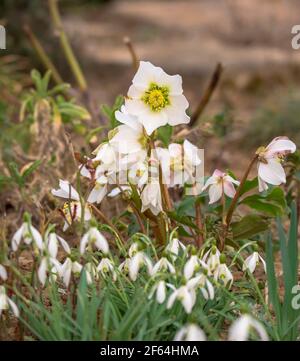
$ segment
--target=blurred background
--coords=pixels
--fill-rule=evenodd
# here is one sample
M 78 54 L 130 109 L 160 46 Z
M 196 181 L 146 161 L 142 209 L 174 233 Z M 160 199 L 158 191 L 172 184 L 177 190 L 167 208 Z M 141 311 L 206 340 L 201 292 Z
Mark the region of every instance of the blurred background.
M 126 36 L 130 38 L 139 58 L 150 61 L 162 67 L 170 74 L 178 73 L 182 75 L 185 94 L 190 102 L 191 112 L 196 108 L 218 62 L 224 67 L 219 83 L 199 121 L 202 127 L 190 134 L 191 140 L 205 148 L 209 160 L 214 160 L 219 166 L 239 168 L 237 161 L 243 153 L 248 158 L 250 152 L 258 146 L 269 142 L 276 135 L 288 135 L 300 145 L 300 50 L 293 50 L 291 44 L 292 37 L 291 28 L 300 21 L 299 0 L 105 0 L 75 1 L 61 0 L 59 4 L 65 29 L 87 80 L 89 92 L 99 107 L 102 103 L 112 104 L 117 95 L 126 93 L 134 73 L 130 54 L 123 41 Z M 31 80 L 20 76 L 34 67 L 43 73 L 45 70 L 23 31 L 23 26 L 28 25 L 39 39 L 66 82 L 74 82 L 72 75 L 61 51 L 57 37 L 51 23 L 47 1 L 0 0 L 0 19 L 7 29 L 7 50 L 0 52 L 1 58 L 11 54 L 20 56 L 20 64 L 10 72 L 10 81 L 17 77 L 21 88 L 27 87 Z M 207 162 L 206 167 L 208 172 L 217 165 Z M 93 119 L 89 127 L 97 127 Z M 211 137 L 211 128 L 218 137 Z

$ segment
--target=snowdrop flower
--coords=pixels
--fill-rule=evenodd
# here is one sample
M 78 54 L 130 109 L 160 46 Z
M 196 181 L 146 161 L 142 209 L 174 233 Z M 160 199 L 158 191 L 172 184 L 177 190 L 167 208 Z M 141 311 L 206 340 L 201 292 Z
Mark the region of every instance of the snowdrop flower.
M 217 267 L 214 272 L 214 277 L 215 281 L 221 280 L 220 281 L 226 286 L 231 287 L 233 282 L 233 276 L 229 269 L 228 268 L 225 263 L 220 263 Z
M 162 270 L 164 271 L 167 270 L 172 274 L 176 274 L 174 273 L 176 272 L 174 266 L 170 263 L 166 257 L 163 257 L 154 265 L 153 270 L 153 275 L 154 275 L 158 272 Z
M 182 286 L 177 289 L 174 286 L 173 291 L 173 292 L 170 296 L 167 302 L 167 309 L 168 309 L 172 308 L 176 300 L 179 300 L 184 308 L 186 313 L 190 314 L 194 305 L 195 305 L 196 299 L 196 294 L 194 288 L 185 285 L 183 286 Z
M 281 164 L 284 156 L 288 154 L 296 151 L 296 145 L 286 137 L 277 137 L 266 147 L 261 147 L 257 150 L 256 154 L 258 154 L 258 169 L 259 191 L 261 192 L 269 188 L 268 187 L 267 183 L 274 185 L 279 185 L 286 182 L 286 176 L 283 168 Z
M 131 259 L 130 258 L 126 258 L 118 267 L 118 269 L 119 271 L 124 273 L 127 274 L 129 273 L 129 267 Z
M 204 332 L 200 327 L 195 324 L 189 324 L 185 326 L 184 326 L 177 332 L 175 336 L 174 341 L 206 341 L 206 336 Z
M 107 193 L 108 178 L 105 176 L 103 175 L 96 179 L 95 184 L 91 192 L 88 197 L 87 201 L 90 203 L 95 203 L 95 202 L 99 204 L 103 199 Z
M 213 300 L 215 295 L 213 286 L 207 277 L 204 273 L 202 273 L 192 278 L 186 284 L 189 289 L 197 290 L 195 289 L 199 288 L 203 296 L 206 300 Z
M 161 163 L 163 178 L 164 183 L 170 187 L 174 187 L 176 185 L 183 185 L 188 182 L 193 182 L 193 174 L 196 166 L 201 165 L 201 160 L 198 155 L 198 148 L 191 143 L 186 139 L 183 144 L 183 145 L 175 143 L 169 145 L 168 149 L 158 148 L 156 149 L 159 159 Z
M 18 318 L 19 316 L 19 311 L 17 306 L 7 295 L 4 286 L 0 286 L 0 317 L 2 313 L 2 312 L 10 308 L 14 315 L 14 316 Z
M 72 261 L 69 257 L 67 257 L 64 263 L 58 268 L 58 272 L 64 283 L 66 287 L 68 287 L 70 282 L 71 276 L 72 273 L 76 275 L 78 275 L 81 273 L 83 266 L 76 261 Z
M 173 238 L 168 244 L 166 247 L 165 251 L 168 253 L 172 254 L 171 255 L 172 260 L 175 261 L 179 253 L 179 251 L 181 248 L 184 252 L 186 248 L 184 244 L 176 238 Z
M 154 295 L 155 294 L 156 296 L 156 301 L 160 304 L 164 303 L 164 302 L 166 298 L 166 286 L 165 281 L 161 280 L 153 287 L 150 293 L 149 298 L 150 300 Z
M 200 270 L 200 267 L 202 267 L 205 269 L 207 269 L 207 265 L 203 261 L 199 259 L 198 255 L 191 255 L 189 259 L 186 263 L 184 267 L 184 276 L 186 280 L 188 280 L 193 276 L 195 272 Z
M 59 244 L 60 244 L 66 253 L 69 254 L 71 253 L 71 250 L 67 242 L 61 237 L 57 235 L 53 232 L 52 232 L 47 236 L 46 241 L 46 247 L 48 251 L 50 256 L 53 258 L 57 258 L 58 248 Z
M 143 252 L 139 250 L 131 259 L 129 265 L 129 275 L 132 281 L 136 281 L 137 277 L 139 271 L 142 266 L 146 266 L 149 275 L 151 276 L 153 271 L 153 268 L 152 263 L 148 256 Z
M 259 253 L 255 251 L 255 252 L 252 253 L 252 255 L 248 256 L 244 262 L 243 269 L 244 272 L 247 268 L 252 274 L 254 272 L 256 267 L 259 263 L 260 260 L 262 264 L 266 273 L 266 264 L 264 260 L 259 254 Z
M 251 329 L 255 330 L 262 341 L 268 341 L 269 339 L 267 333 L 261 323 L 256 320 L 252 316 L 245 314 L 240 317 L 236 320 L 233 323 L 229 329 L 229 335 L 228 337 L 229 341 L 244 341 L 248 340 Z
M 12 238 L 12 247 L 13 251 L 17 251 L 22 239 L 23 239 L 24 243 L 28 245 L 29 245 L 33 242 L 37 247 L 39 250 L 43 250 L 44 246 L 42 237 L 38 230 L 28 222 L 26 220 L 21 226 L 15 233 Z
M 92 263 L 90 262 L 84 266 L 84 269 L 86 273 L 86 279 L 88 284 L 92 284 L 93 282 L 98 280 L 99 278 L 97 267 Z
M 92 245 L 94 244 L 98 250 L 104 252 L 102 253 L 107 254 L 109 251 L 109 247 L 108 243 L 106 239 L 96 227 L 91 227 L 83 236 L 80 242 L 80 253 L 83 255 L 88 245 Z
M 110 143 L 119 153 L 124 154 L 135 153 L 140 151 L 146 148 L 147 140 L 142 124 L 138 120 L 138 118 L 132 115 L 128 114 L 125 106 L 121 106 L 121 111 L 116 111 L 115 114 L 116 119 L 123 124 L 115 128 L 111 131 L 111 135 Z
M 156 216 L 161 212 L 162 212 L 162 202 L 160 185 L 158 181 L 159 180 L 151 180 L 151 182 L 147 184 L 143 190 L 141 195 L 142 207 L 141 211 L 144 212 L 148 209 Z
M 103 258 L 97 267 L 97 271 L 100 272 L 103 277 L 104 277 L 109 273 L 111 273 L 113 278 L 113 281 L 116 281 L 117 277 L 117 275 L 115 271 L 113 262 L 109 259 L 107 258 Z
M 211 177 L 209 177 L 205 184 L 205 185 L 202 189 L 202 191 L 207 190 L 205 189 L 209 188 L 209 204 L 212 204 L 218 201 L 222 197 L 223 193 L 224 192 L 228 197 L 233 198 L 235 194 L 235 189 L 233 184 L 238 185 L 241 183 L 239 182 L 227 174 L 220 171 L 220 170 L 216 169 Z
M 203 262 L 205 262 L 208 268 L 208 271 L 209 275 L 213 274 L 215 270 L 220 263 L 220 252 L 217 248 L 216 246 L 212 246 L 210 250 L 206 252 L 202 259 Z
M 82 208 L 80 200 L 80 197 L 78 193 L 71 185 L 68 181 L 60 180 L 59 183 L 59 189 L 52 189 L 51 193 L 55 196 L 67 199 L 70 201 L 65 203 L 64 204 L 62 211 L 65 221 L 64 225 L 63 230 L 64 231 L 72 224 L 74 220 L 80 220 L 82 216 Z M 90 208 L 88 204 L 86 204 L 84 210 L 84 220 L 87 221 L 91 219 L 91 215 Z
M 140 249 L 140 244 L 138 242 L 134 242 L 130 247 L 128 251 L 128 254 L 131 259 Z
M 128 92 L 128 97 L 125 101 L 125 105 L 128 113 L 137 116 L 138 120 L 142 123 L 148 135 L 150 135 L 158 128 L 167 124 L 172 126 L 189 123 L 190 119 L 186 114 L 186 110 L 189 104 L 183 95 L 182 84 L 182 78 L 178 75 L 171 76 L 165 73 L 160 67 L 156 67 L 149 62 L 145 62 L 141 61 L 139 68 L 133 80 Z
M 3 265 L 0 264 L 0 278 L 4 281 L 6 281 L 8 277 L 6 269 Z

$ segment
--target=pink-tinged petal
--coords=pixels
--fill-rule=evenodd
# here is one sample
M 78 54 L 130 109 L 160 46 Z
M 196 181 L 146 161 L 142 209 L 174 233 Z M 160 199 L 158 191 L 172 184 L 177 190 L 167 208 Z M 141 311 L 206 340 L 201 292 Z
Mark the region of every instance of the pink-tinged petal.
M 216 169 L 213 174 L 214 177 L 224 177 L 226 173 L 223 172 L 218 169 Z
M 209 204 L 212 204 L 218 201 L 222 196 L 222 185 L 220 184 L 213 184 L 215 185 L 211 185 L 209 189 Z
M 267 150 L 266 155 L 268 157 L 278 154 L 292 153 L 296 151 L 296 146 L 293 142 L 286 138 L 276 138 L 267 146 Z
M 203 188 L 202 189 L 203 191 L 207 189 L 210 186 L 217 183 L 218 182 L 218 178 L 213 175 L 214 176 L 209 177 L 206 182 Z
M 266 182 L 270 184 L 277 185 L 279 185 L 286 182 L 286 179 L 284 170 L 281 164 L 275 159 L 268 159 L 268 164 L 260 162 L 258 168 L 258 174 L 261 179 Z
M 232 183 L 227 181 L 225 181 L 224 184 L 224 192 L 228 197 L 232 198 L 234 197 L 236 192 L 234 187 Z
M 225 181 L 228 181 L 236 185 L 239 185 L 240 183 L 240 182 L 229 175 L 227 175 L 224 177 Z
M 268 187 L 267 183 L 265 183 L 259 176 L 258 178 L 259 192 L 262 192 L 268 189 Z

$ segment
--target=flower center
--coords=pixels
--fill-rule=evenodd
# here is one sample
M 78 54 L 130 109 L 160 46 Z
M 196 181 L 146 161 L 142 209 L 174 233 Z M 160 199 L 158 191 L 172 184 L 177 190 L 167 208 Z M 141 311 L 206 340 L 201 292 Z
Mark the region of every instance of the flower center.
M 149 88 L 144 94 L 141 99 L 146 104 L 150 107 L 152 111 L 159 111 L 164 108 L 168 105 L 170 104 L 169 95 L 169 91 L 168 87 L 164 86 L 160 86 L 154 83 L 152 83 Z

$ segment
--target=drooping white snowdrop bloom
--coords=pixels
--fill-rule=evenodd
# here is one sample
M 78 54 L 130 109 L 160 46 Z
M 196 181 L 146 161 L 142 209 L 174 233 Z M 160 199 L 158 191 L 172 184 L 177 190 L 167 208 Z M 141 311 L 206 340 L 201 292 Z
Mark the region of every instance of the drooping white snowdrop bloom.
M 236 320 L 232 324 L 229 329 L 229 335 L 228 337 L 229 341 L 247 341 L 249 337 L 251 330 L 255 330 L 258 335 L 260 340 L 264 341 L 268 341 L 269 340 L 268 335 L 265 329 L 262 324 L 252 317 L 251 315 L 246 314 L 241 316 Z
M 138 251 L 139 253 L 140 248 L 140 244 L 138 242 L 134 242 L 129 248 L 128 253 L 128 255 L 131 259 Z
M 144 127 L 149 136 L 158 128 L 167 124 L 172 126 L 189 123 L 190 119 L 186 113 L 189 104 L 183 94 L 182 83 L 182 78 L 178 75 L 171 76 L 167 74 L 159 67 L 157 67 L 148 62 L 141 61 L 139 68 L 134 78 L 128 92 L 128 97 L 125 102 L 127 112 L 137 117 Z
M 97 267 L 97 271 L 100 272 L 103 277 L 106 277 L 109 273 L 112 275 L 113 281 L 116 281 L 117 277 L 117 275 L 115 271 L 115 267 L 113 262 L 110 259 L 106 258 L 102 258 L 98 266 Z
M 254 272 L 256 267 L 259 264 L 260 260 L 262 264 L 265 271 L 266 273 L 266 264 L 264 260 L 259 254 L 257 251 L 255 251 L 249 256 L 248 256 L 244 262 L 243 266 L 243 270 L 244 272 L 247 268 L 252 274 Z
M 172 308 L 176 300 L 179 300 L 184 308 L 186 313 L 190 314 L 195 304 L 196 300 L 196 295 L 195 291 L 193 287 L 188 287 L 188 285 L 183 285 L 177 289 L 175 288 L 174 287 L 173 292 L 170 296 L 167 302 L 167 309 L 168 309 Z
M 43 250 L 44 246 L 42 237 L 38 230 L 28 222 L 26 220 L 21 226 L 15 233 L 12 238 L 12 247 L 13 251 L 17 251 L 18 248 L 21 242 L 21 240 L 23 240 L 25 244 L 29 245 L 33 242 L 36 247 L 40 250 Z
M 18 318 L 19 316 L 19 311 L 17 306 L 14 301 L 13 301 L 7 296 L 6 291 L 4 286 L 0 286 L 0 318 L 1 316 L 3 311 L 5 311 L 9 309 L 13 312 L 14 316 Z
M 99 274 L 97 268 L 93 263 L 89 262 L 85 264 L 84 269 L 86 273 L 86 279 L 88 284 L 92 284 L 93 282 L 98 280 L 99 278 Z
M 43 287 L 44 286 L 47 278 L 47 274 L 48 262 L 47 257 L 43 257 L 40 263 L 37 274 L 38 274 L 38 278 Z
M 105 254 L 109 253 L 109 247 L 108 243 L 106 239 L 99 230 L 95 227 L 91 227 L 83 236 L 80 242 L 80 253 L 84 255 L 85 249 L 86 251 L 87 246 L 91 246 L 95 245 L 97 249 Z
M 236 180 L 229 175 L 217 169 L 216 169 L 211 177 L 208 178 L 203 188 L 202 189 L 203 191 L 209 188 L 209 204 L 212 204 L 218 201 L 222 197 L 223 193 L 227 195 L 228 197 L 233 198 L 236 192 L 234 186 L 234 184 L 239 186 L 240 182 Z
M 153 275 L 160 271 L 164 271 L 168 270 L 171 274 L 175 274 L 175 269 L 171 262 L 165 257 L 163 257 L 154 265 L 153 270 Z
M 216 246 L 212 246 L 204 255 L 202 258 L 202 261 L 205 262 L 208 268 L 208 273 L 209 275 L 213 274 L 215 270 L 220 263 L 220 252 L 217 248 Z
M 141 267 L 146 266 L 147 271 L 150 276 L 153 272 L 153 268 L 152 263 L 148 256 L 143 252 L 139 251 L 130 259 L 129 266 L 129 275 L 132 281 L 136 281 L 137 277 L 138 274 L 141 268 Z
M 290 140 L 286 137 L 277 137 L 266 147 L 261 147 L 257 150 L 258 158 L 258 169 L 259 191 L 261 192 L 269 188 L 268 187 L 267 183 L 274 185 L 279 185 L 286 182 L 286 177 L 285 172 L 281 164 L 285 155 L 296 152 L 296 145 Z
M 59 180 L 59 189 L 52 189 L 51 192 L 54 196 L 72 200 L 79 201 L 80 199 L 80 197 L 78 193 L 68 181 L 63 180 Z
M 220 281 L 225 285 L 223 286 L 228 286 L 229 289 L 232 285 L 233 281 L 233 276 L 229 269 L 228 268 L 225 263 L 220 263 L 216 268 L 214 272 L 214 277 L 215 281 Z
M 155 284 L 151 291 L 149 295 L 149 299 L 153 298 L 154 294 L 155 294 L 156 301 L 160 304 L 164 303 L 164 302 L 166 299 L 166 285 L 165 281 L 162 280 Z
M 132 258 L 125 258 L 125 260 L 118 266 L 118 270 L 123 273 L 128 274 L 129 274 L 129 267 L 131 259 Z
M 161 212 L 162 212 L 162 202 L 160 185 L 158 181 L 159 180 L 151 180 L 151 182 L 146 185 L 143 190 L 141 195 L 142 207 L 141 211 L 144 212 L 148 209 L 156 216 Z
M 78 276 L 81 272 L 83 267 L 80 263 L 76 261 L 72 261 L 71 258 L 67 257 L 63 264 L 58 269 L 59 276 L 61 277 L 66 287 L 70 286 L 69 285 L 72 273 Z
M 55 258 L 57 258 L 58 250 L 59 245 L 61 245 L 64 250 L 67 254 L 70 254 L 71 252 L 70 246 L 68 244 L 64 239 L 55 233 L 54 232 L 50 232 L 52 233 L 48 234 L 45 243 L 46 243 L 46 247 L 49 253 L 50 257 Z
M 191 143 L 186 139 L 183 144 L 183 145 L 175 143 L 169 145 L 168 149 L 156 148 L 157 153 L 161 164 L 163 177 L 163 182 L 170 187 L 174 187 L 176 185 L 180 185 L 182 186 L 188 182 L 193 184 L 194 180 L 193 179 L 196 167 L 201 164 L 201 160 L 198 153 L 198 148 Z
M 195 289 L 199 288 L 203 296 L 206 300 L 210 300 L 214 299 L 215 291 L 214 293 L 214 288 L 213 286 L 209 280 L 206 274 L 202 273 L 201 273 L 196 276 L 192 278 L 186 284 L 189 289 L 197 290 Z
M 172 260 L 175 261 L 179 253 L 179 252 L 181 248 L 184 252 L 186 248 L 184 244 L 176 238 L 172 238 L 166 247 L 165 251 L 168 253 L 170 253 Z
M 184 326 L 177 332 L 175 336 L 174 341 L 206 341 L 206 336 L 204 332 L 200 327 L 195 324 L 189 324 L 185 326 Z
M 93 188 L 88 197 L 87 201 L 90 203 L 95 203 L 95 202 L 99 204 L 103 199 L 107 193 L 108 179 L 105 175 L 103 175 L 96 179 L 95 184 Z
M 203 261 L 199 259 L 198 255 L 191 255 L 184 267 L 184 276 L 186 280 L 189 280 L 194 274 L 194 273 L 199 271 L 201 267 L 202 268 L 206 269 L 209 267 Z
M 3 279 L 1 280 L 6 281 L 8 277 L 6 269 L 3 265 L 0 264 L 0 279 Z

